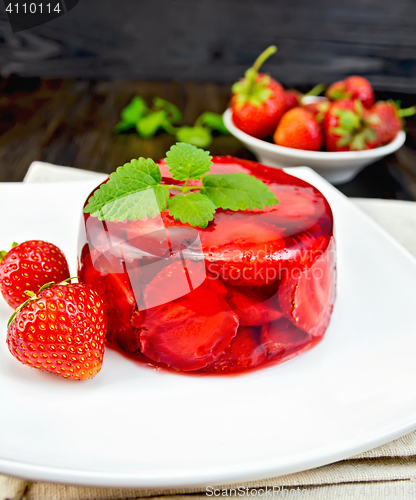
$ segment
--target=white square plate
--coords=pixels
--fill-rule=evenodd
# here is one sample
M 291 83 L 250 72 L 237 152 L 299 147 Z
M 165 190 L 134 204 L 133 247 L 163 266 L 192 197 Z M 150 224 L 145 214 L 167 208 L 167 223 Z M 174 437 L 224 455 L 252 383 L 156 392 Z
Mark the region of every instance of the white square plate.
M 177 487 L 235 483 L 296 472 L 346 458 L 390 441 L 416 429 L 416 362 L 416 261 L 384 231 L 329 184 L 308 168 L 296 169 L 296 175 L 314 184 L 328 199 L 334 211 L 338 249 L 338 294 L 330 326 L 322 342 L 310 351 L 287 363 L 234 377 L 195 377 L 156 371 L 140 366 L 111 350 L 107 349 L 102 371 L 95 379 L 85 382 L 69 381 L 20 365 L 9 353 L 5 344 L 6 322 L 12 310 L 0 300 L 0 329 L 3 340 L 0 345 L 0 472 L 32 479 L 78 484 L 123 487 Z M 48 240 L 63 248 L 72 266 L 72 275 L 76 269 L 76 242 L 82 204 L 96 181 L 46 184 L 0 184 L 0 248 L 9 248 L 12 242 L 36 238 Z

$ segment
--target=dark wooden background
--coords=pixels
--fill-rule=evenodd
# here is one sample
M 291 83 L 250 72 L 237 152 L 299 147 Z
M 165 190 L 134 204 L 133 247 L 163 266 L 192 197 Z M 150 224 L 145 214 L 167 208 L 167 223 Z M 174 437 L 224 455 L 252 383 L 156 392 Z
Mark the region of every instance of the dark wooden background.
M 174 142 L 173 136 L 162 133 L 151 139 L 143 139 L 134 134 L 115 134 L 112 129 L 119 119 L 120 110 L 138 93 L 150 102 L 152 97 L 157 95 L 174 103 L 184 112 L 183 124 L 192 124 L 202 112 L 207 110 L 219 113 L 225 109 L 229 98 L 230 86 L 226 84 L 156 81 L 93 81 L 87 80 L 24 78 L 13 76 L 0 80 L 0 181 L 21 181 L 32 161 L 39 160 L 95 171 L 110 173 L 129 160 L 141 156 L 161 159 Z M 338 187 L 349 196 L 392 198 L 416 200 L 416 118 L 408 120 L 408 133 L 406 145 L 396 153 L 368 167 L 353 181 Z M 212 154 L 233 156 L 255 159 L 233 136 L 216 136 L 210 150 Z M 387 93 L 402 100 L 408 106 L 415 97 L 410 95 Z M 388 94 L 378 93 L 378 98 L 385 98 Z
M 376 89 L 378 98 L 399 98 L 405 107 L 416 103 L 416 0 L 410 0 L 160 0 L 81 0 L 75 8 L 60 18 L 33 29 L 12 34 L 5 12 L 0 8 L 0 181 L 21 181 L 31 161 L 39 160 L 109 173 L 126 161 L 139 156 L 161 158 L 173 142 L 173 136 L 161 134 L 150 140 L 141 139 L 135 135 L 115 135 L 112 131 L 122 109 L 136 93 L 149 100 L 156 95 L 176 103 L 184 114 L 183 124 L 191 125 L 199 114 L 206 110 L 222 113 L 227 106 L 231 83 L 240 77 L 261 51 L 270 44 L 276 44 L 280 50 L 265 64 L 265 69 L 286 86 L 304 90 L 319 82 L 328 83 L 352 74 L 366 75 Z M 352 182 L 340 187 L 347 195 L 410 199 L 416 199 L 416 119 L 409 119 L 407 145 L 396 154 L 367 168 Z M 232 136 L 215 137 L 211 152 L 253 158 Z
M 416 86 L 416 2 L 412 0 L 132 0 L 81 0 L 74 9 L 62 17 L 39 27 L 13 35 L 3 10 L 0 19 L 0 72 L 4 76 L 12 75 L 69 78 L 104 79 L 183 80 L 229 83 L 237 79 L 263 49 L 271 44 L 276 44 L 280 51 L 266 64 L 266 69 L 285 85 L 310 85 L 320 82 L 327 83 L 356 72 L 368 77 L 377 90 L 383 90 L 414 93 Z

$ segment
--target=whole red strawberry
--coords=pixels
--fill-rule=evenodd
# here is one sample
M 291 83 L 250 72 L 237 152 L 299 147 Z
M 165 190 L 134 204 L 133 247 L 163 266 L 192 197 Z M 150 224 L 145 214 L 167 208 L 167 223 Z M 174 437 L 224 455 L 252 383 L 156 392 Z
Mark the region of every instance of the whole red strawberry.
M 260 55 L 252 67 L 247 70 L 243 79 L 233 85 L 232 90 L 231 106 L 233 113 L 233 120 L 235 125 L 240 129 L 246 133 L 257 138 L 264 138 L 273 133 L 281 117 L 286 109 L 286 101 L 284 89 L 281 85 L 269 76 L 258 72 L 261 65 L 269 56 L 276 52 L 276 47 L 271 46 Z
M 327 151 L 345 151 L 371 149 L 375 147 L 375 139 L 376 135 L 371 123 L 364 112 L 362 104 L 359 100 L 340 100 L 332 104 L 326 114 L 323 123 L 325 138 L 325 144 Z
M 286 104 L 286 111 L 294 108 L 299 106 L 303 106 L 302 102 L 303 98 L 313 96 L 318 96 L 325 90 L 326 86 L 323 84 L 318 84 L 305 94 L 304 94 L 294 89 L 285 90 Z
M 326 96 L 333 101 L 337 101 L 343 99 L 352 99 L 354 100 L 359 99 L 365 108 L 370 109 L 373 105 L 375 100 L 373 88 L 368 80 L 359 76 L 351 76 L 344 80 L 336 82 L 329 86 L 326 92 Z
M 376 134 L 375 143 L 376 147 L 385 145 L 392 141 L 403 127 L 403 117 L 412 116 L 416 111 L 415 107 L 405 109 L 401 109 L 394 101 L 378 101 L 367 113 L 367 119 L 371 124 Z
M 298 149 L 314 151 L 321 149 L 323 142 L 323 138 L 320 126 L 310 112 L 305 109 L 299 107 L 290 110 L 283 116 L 274 134 L 274 142 L 281 146 Z
M 308 104 L 303 104 L 302 107 L 314 115 L 315 118 L 318 123 L 322 123 L 323 119 L 324 119 L 327 112 L 330 107 L 331 103 L 328 99 L 323 98 Z
M 94 377 L 101 369 L 104 351 L 105 325 L 102 302 L 97 293 L 88 286 L 83 284 L 60 283 L 42 287 L 38 294 L 34 295 L 13 314 L 9 323 L 7 335 L 7 344 L 12 355 L 22 363 L 31 367 L 51 372 L 66 378 L 79 379 L 88 379 Z
M 290 90 L 285 90 L 286 107 L 286 111 L 299 106 L 301 102 L 302 94 L 299 92 L 293 89 L 288 89 Z
M 70 277 L 67 261 L 61 250 L 53 244 L 39 240 L 30 240 L 14 246 L 9 252 L 0 252 L 0 290 L 7 303 L 15 309 L 28 299 L 24 292 L 27 290 L 36 293 L 40 287 L 49 282 L 60 282 Z

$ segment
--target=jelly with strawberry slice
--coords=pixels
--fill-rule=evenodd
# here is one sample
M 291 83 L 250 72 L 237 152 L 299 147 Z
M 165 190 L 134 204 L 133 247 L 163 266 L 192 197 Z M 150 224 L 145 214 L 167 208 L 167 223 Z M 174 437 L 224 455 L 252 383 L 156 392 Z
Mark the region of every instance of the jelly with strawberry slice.
M 102 296 L 107 322 L 107 345 L 143 363 L 179 372 L 209 375 L 240 373 L 283 362 L 311 348 L 321 340 L 329 324 L 335 298 L 336 256 L 332 213 L 328 202 L 318 190 L 309 184 L 282 171 L 253 162 L 227 157 L 214 157 L 211 173 L 246 173 L 254 176 L 266 184 L 279 200 L 279 204 L 261 209 L 238 211 L 218 209 L 205 229 L 195 228 L 175 220 L 165 211 L 153 218 L 131 221 L 109 222 L 84 214 L 80 232 L 79 265 L 79 279 L 92 286 Z M 162 161 L 160 165 L 164 184 L 179 183 L 171 178 L 166 164 Z M 191 180 L 189 186 L 198 184 Z

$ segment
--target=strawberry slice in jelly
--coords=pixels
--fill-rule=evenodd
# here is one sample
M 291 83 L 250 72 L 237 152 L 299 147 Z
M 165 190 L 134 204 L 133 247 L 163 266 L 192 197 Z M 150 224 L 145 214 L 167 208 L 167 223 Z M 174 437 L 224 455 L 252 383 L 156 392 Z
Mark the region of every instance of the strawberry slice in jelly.
M 260 338 L 262 346 L 269 356 L 281 355 L 282 356 L 296 350 L 300 349 L 308 344 L 312 337 L 308 334 L 296 327 L 284 317 L 262 327 Z
M 324 333 L 329 323 L 335 297 L 335 240 L 331 237 L 328 247 L 315 261 L 310 268 L 302 272 L 293 272 L 284 280 L 279 289 L 279 300 L 281 309 L 284 315 L 294 323 L 297 327 L 314 336 L 319 336 Z
M 231 309 L 225 300 L 226 292 L 225 288 L 220 281 L 207 276 L 200 286 L 183 296 L 171 301 L 141 312 L 133 324 L 140 329 L 140 351 L 149 358 L 155 361 L 163 363 L 173 369 L 185 371 L 197 370 L 210 364 L 222 354 L 236 334 L 238 326 L 238 317 Z M 144 294 L 145 303 L 154 301 L 153 297 L 163 293 L 170 297 L 171 293 L 161 289 L 176 288 L 179 281 L 182 291 L 186 290 L 183 279 L 187 275 L 189 270 L 183 267 L 182 263 L 176 263 L 166 266 L 147 287 Z
M 264 363 L 267 359 L 267 355 L 260 342 L 258 329 L 247 327 L 240 327 L 237 333 L 223 354 L 215 361 L 203 370 L 206 373 L 233 373 L 247 370 L 258 366 Z
M 276 217 L 285 221 L 288 219 L 298 219 L 313 218 L 316 220 L 322 213 L 323 204 L 322 199 L 314 188 L 301 188 L 297 186 L 279 186 L 279 188 L 272 189 L 279 201 L 279 204 L 271 208 Z
M 279 301 L 276 286 L 257 287 L 253 288 L 245 287 L 228 287 L 229 295 L 228 302 L 240 319 L 240 325 L 245 326 L 257 326 L 269 323 L 283 316 L 279 305 Z
M 201 239 L 207 262 L 208 271 L 228 284 L 236 286 L 261 286 L 270 284 L 279 279 L 279 267 L 281 254 L 285 254 L 285 243 L 278 228 L 256 218 L 256 214 L 247 212 L 232 212 L 227 210 L 217 213 L 211 230 L 201 231 Z
M 103 301 L 107 327 L 106 334 L 106 340 L 111 343 L 116 343 L 125 350 L 132 352 L 137 350 L 139 345 L 137 332 L 131 327 L 130 320 L 132 313 L 136 307 L 136 300 L 140 300 L 140 297 L 136 297 L 131 287 L 128 274 L 103 273 L 95 269 L 92 263 L 91 254 L 87 253 L 83 259 L 82 265 L 78 273 L 80 282 L 89 284 L 99 295 Z
M 261 212 L 261 220 L 270 224 L 274 224 L 280 228 L 284 228 L 285 237 L 295 235 L 300 231 L 308 230 L 315 225 L 327 209 L 326 203 L 321 194 L 315 189 L 311 187 L 307 188 L 305 187 L 281 185 L 283 186 L 269 186 L 279 201 L 279 204 L 269 207 L 265 207 Z

